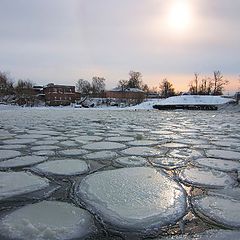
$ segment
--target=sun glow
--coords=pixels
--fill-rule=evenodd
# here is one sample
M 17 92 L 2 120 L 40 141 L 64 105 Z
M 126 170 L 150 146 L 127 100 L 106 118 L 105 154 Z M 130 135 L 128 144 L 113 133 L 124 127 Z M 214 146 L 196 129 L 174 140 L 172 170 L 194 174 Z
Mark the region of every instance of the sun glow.
M 181 31 L 185 30 L 190 26 L 192 18 L 191 11 L 189 4 L 186 0 L 175 0 L 172 4 L 169 11 L 168 20 L 169 28 L 173 29 L 177 31 Z

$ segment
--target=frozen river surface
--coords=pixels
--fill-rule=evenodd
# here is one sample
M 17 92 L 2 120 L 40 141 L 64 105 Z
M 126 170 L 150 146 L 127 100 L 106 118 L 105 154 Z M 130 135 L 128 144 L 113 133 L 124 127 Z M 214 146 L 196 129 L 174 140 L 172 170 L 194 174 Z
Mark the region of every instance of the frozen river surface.
M 20 109 L 2 110 L 0 114 L 0 240 L 16 240 L 113 239 L 193 239 L 197 240 L 218 239 L 240 240 L 240 115 L 239 108 L 211 112 L 205 111 L 171 111 L 123 110 L 53 109 Z

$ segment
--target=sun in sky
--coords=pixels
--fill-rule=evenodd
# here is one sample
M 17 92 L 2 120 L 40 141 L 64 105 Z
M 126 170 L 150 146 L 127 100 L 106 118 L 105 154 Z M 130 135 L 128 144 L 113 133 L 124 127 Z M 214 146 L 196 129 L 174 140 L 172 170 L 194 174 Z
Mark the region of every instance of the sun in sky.
M 188 0 L 174 0 L 170 2 L 169 10 L 167 20 L 168 24 L 170 29 L 177 31 L 183 31 L 187 30 L 190 26 L 192 22 L 192 11 L 190 3 Z

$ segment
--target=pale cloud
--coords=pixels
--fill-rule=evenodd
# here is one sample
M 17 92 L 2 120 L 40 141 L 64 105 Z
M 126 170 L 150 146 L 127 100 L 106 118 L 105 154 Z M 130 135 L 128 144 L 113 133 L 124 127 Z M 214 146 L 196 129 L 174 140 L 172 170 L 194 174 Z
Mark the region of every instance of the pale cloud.
M 221 70 L 225 75 L 238 77 L 240 61 L 239 54 L 240 33 L 238 30 L 240 22 L 240 16 L 238 12 L 240 8 L 240 2 L 236 0 L 229 1 L 225 0 L 184 0 L 191 4 L 193 17 L 190 29 L 184 33 L 176 33 L 167 27 L 166 18 L 170 4 L 177 0 L 164 1 L 160 0 L 50 0 L 0 0 L 0 29 L 1 33 L 0 44 L 0 71 L 10 71 L 16 78 L 29 78 L 36 82 L 45 83 L 49 82 L 74 84 L 79 77 L 89 79 L 96 74 L 107 78 L 107 87 L 113 87 L 121 79 L 127 78 L 130 69 L 143 72 L 144 81 L 152 85 L 162 76 L 171 78 L 173 75 L 177 85 L 187 87 L 185 79 L 189 79 L 194 72 L 199 72 L 203 74 L 210 74 L 215 70 Z

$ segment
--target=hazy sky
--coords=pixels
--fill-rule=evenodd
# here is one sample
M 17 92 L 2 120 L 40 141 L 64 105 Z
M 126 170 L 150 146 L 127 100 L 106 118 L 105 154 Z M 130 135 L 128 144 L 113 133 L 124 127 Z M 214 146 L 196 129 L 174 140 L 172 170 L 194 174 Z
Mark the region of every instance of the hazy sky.
M 51 82 L 62 84 L 75 84 L 78 78 L 83 78 L 89 80 L 95 75 L 105 77 L 107 81 L 107 88 L 113 88 L 120 79 L 128 79 L 128 74 L 130 70 L 140 71 L 143 76 L 143 81 L 151 86 L 156 85 L 166 76 L 178 89 L 183 90 L 188 88 L 187 84 L 193 77 L 193 72 L 199 72 L 203 77 L 210 76 L 214 70 L 220 70 L 231 82 L 228 88 L 230 90 L 239 88 L 240 62 L 240 13 L 240 0 L 234 0 L 0 0 L 0 71 L 8 71 L 14 79 L 27 78 L 38 84 L 45 84 Z

